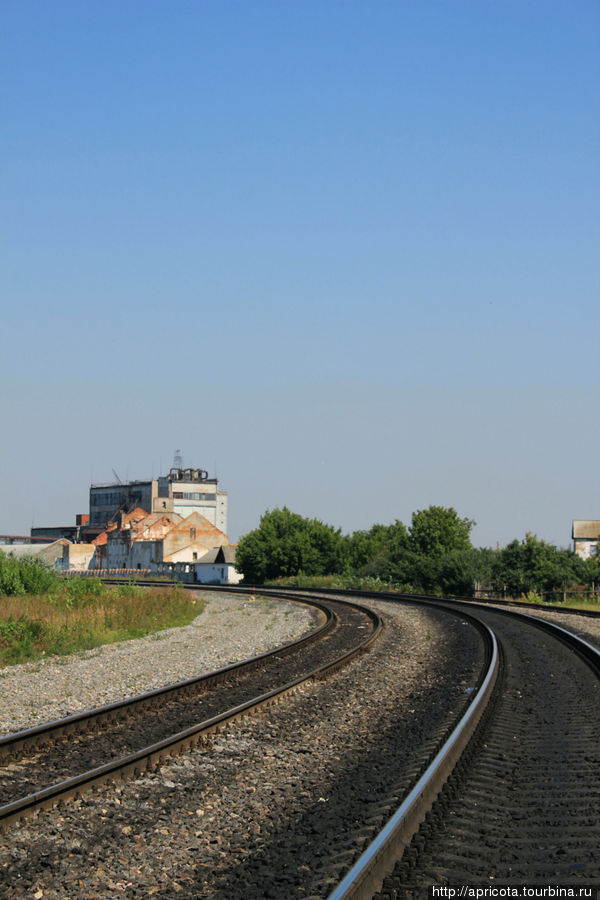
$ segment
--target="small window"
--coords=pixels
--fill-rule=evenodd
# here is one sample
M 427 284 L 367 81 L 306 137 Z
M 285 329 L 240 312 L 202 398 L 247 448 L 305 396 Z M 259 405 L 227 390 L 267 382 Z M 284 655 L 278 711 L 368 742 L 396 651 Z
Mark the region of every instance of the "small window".
M 197 552 L 193 552 L 193 559 L 196 560 L 198 559 L 198 555 Z
M 190 529 L 190 539 L 192 540 L 196 540 L 196 529 L 197 528 L 193 527 L 191 528 Z

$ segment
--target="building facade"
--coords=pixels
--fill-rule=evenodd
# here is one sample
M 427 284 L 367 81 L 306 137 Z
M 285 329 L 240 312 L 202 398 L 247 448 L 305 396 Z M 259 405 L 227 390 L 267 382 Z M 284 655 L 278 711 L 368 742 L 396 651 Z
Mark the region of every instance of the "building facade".
M 184 583 L 213 584 L 239 584 L 244 576 L 235 568 L 236 546 L 228 545 L 213 548 L 199 559 L 191 562 L 184 561 L 165 563 L 159 567 L 159 571 Z
M 90 486 L 90 514 L 89 524 L 94 527 L 104 528 L 121 510 L 127 512 L 134 508 L 138 507 L 149 513 L 153 511 L 153 501 L 157 494 L 157 480 L 148 481 L 134 481 L 126 483 L 99 484 Z
M 168 475 L 145 481 L 134 481 L 125 483 L 95 484 L 90 485 L 90 526 L 103 529 L 120 512 L 128 512 L 135 508 L 141 508 L 149 514 L 153 513 L 167 515 L 173 513 L 185 518 L 194 512 L 201 515 L 222 532 L 227 533 L 227 492 L 218 490 L 218 478 L 209 478 L 206 470 L 194 468 L 172 468 Z
M 242 577 L 235 569 L 235 547 L 230 546 L 226 535 L 199 513 L 193 512 L 184 519 L 177 513 L 162 514 L 158 513 L 148 514 L 139 507 L 127 513 L 121 511 L 113 522 L 91 543 L 72 544 L 67 541 L 56 542 L 65 546 L 60 549 L 60 566 L 67 571 L 96 570 L 100 572 L 120 570 L 130 572 L 140 571 L 164 573 L 178 576 L 185 572 L 191 581 L 218 583 L 237 583 Z
M 600 539 L 600 520 L 573 520 L 572 527 L 572 536 L 574 544 L 574 550 L 581 558 L 586 559 L 590 557 L 593 551 L 597 546 Z
M 155 512 L 161 511 L 161 507 L 166 510 L 165 501 L 172 501 L 172 507 L 171 511 L 185 517 L 196 511 L 222 532 L 227 533 L 227 492 L 219 491 L 217 478 L 209 478 L 207 473 L 204 469 L 184 468 L 171 468 L 169 475 L 158 479 L 158 493 Z

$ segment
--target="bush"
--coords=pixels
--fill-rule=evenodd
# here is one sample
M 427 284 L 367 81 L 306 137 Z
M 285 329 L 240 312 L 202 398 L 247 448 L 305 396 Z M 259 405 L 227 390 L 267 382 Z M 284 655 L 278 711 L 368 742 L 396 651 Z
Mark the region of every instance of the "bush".
M 48 591 L 59 583 L 58 577 L 48 566 L 44 561 L 36 557 L 17 558 L 0 550 L 0 593 L 7 596 L 22 595 L 28 593 L 44 593 Z
M 522 597 L 523 600 L 529 603 L 537 604 L 541 604 L 544 602 L 542 596 L 538 593 L 536 591 L 530 590 L 527 594 Z

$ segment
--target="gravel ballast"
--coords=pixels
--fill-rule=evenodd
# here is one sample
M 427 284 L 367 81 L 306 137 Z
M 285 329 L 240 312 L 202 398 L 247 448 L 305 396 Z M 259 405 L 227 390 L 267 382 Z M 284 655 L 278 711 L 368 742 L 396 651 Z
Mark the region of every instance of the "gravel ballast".
M 107 645 L 77 654 L 0 668 L 0 735 L 20 730 L 162 687 L 166 684 L 198 676 L 226 665 L 272 649 L 296 638 L 308 631 L 317 617 L 307 606 L 273 598 L 240 596 L 197 591 L 197 596 L 205 601 L 204 611 L 189 626 L 167 629 L 143 638 Z
M 535 617 L 541 618 L 558 625 L 581 637 L 593 646 L 600 649 L 600 617 L 594 616 L 579 615 L 575 613 L 562 612 L 555 612 L 550 609 L 532 606 L 528 608 L 519 607 L 518 609 L 510 606 L 499 606 L 510 611 L 523 613 Z
M 116 792 L 105 786 L 52 812 L 44 812 L 13 826 L 0 840 L 0 877 L 7 897 L 79 898 L 89 900 L 125 893 L 129 896 L 237 898 L 326 896 L 334 878 L 330 861 L 338 856 L 343 869 L 383 824 L 390 801 L 399 800 L 415 772 L 413 763 L 435 730 L 455 720 L 474 684 L 482 660 L 479 636 L 461 620 L 438 612 L 371 601 L 385 616 L 387 628 L 371 650 L 327 681 L 312 683 L 261 715 L 238 721 L 215 739 L 211 748 L 194 750 L 135 781 L 120 784 Z

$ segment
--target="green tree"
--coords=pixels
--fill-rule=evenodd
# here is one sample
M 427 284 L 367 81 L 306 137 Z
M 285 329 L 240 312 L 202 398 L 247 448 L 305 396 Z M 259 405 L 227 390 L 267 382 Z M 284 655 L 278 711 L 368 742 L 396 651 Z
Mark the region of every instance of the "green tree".
M 438 576 L 438 583 L 443 595 L 473 596 L 476 583 L 485 587 L 490 585 L 493 562 L 497 551 L 487 548 L 472 548 L 447 554 L 441 558 Z
M 548 591 L 579 584 L 587 584 L 592 580 L 593 568 L 580 558 L 571 550 L 558 549 L 555 545 L 545 542 L 529 531 L 523 541 L 514 540 L 499 551 L 492 569 L 492 583 L 497 590 L 505 589 L 510 596 L 515 596 L 532 591 Z
M 259 583 L 282 576 L 296 575 L 300 572 L 311 575 L 331 574 L 342 571 L 344 565 L 342 539 L 340 531 L 315 519 L 306 519 L 285 507 L 266 512 L 261 518 L 259 527 L 241 538 L 236 553 L 236 567 L 243 575 L 245 581 Z
M 378 560 L 396 559 L 406 548 L 408 536 L 406 528 L 401 521 L 397 520 L 391 525 L 387 526 L 376 524 L 368 531 L 357 531 L 343 538 L 343 542 L 346 571 L 355 572 L 362 570 L 366 566 L 371 566 Z
M 392 526 L 376 526 L 369 532 L 357 532 L 349 538 L 351 564 L 358 568 L 358 574 L 374 576 L 392 582 L 408 591 L 472 595 L 475 582 L 486 580 L 483 552 L 472 548 L 469 535 L 474 522 L 469 519 L 461 519 L 453 509 L 432 506 L 428 509 L 414 513 L 410 531 L 398 520 Z M 486 564 L 489 569 L 489 560 L 485 557 Z
M 464 551 L 471 549 L 470 532 L 475 523 L 472 519 L 460 518 L 454 509 L 431 505 L 428 509 L 413 513 L 411 525 L 409 529 L 408 548 L 413 552 L 432 559 L 440 558 L 449 553 Z

